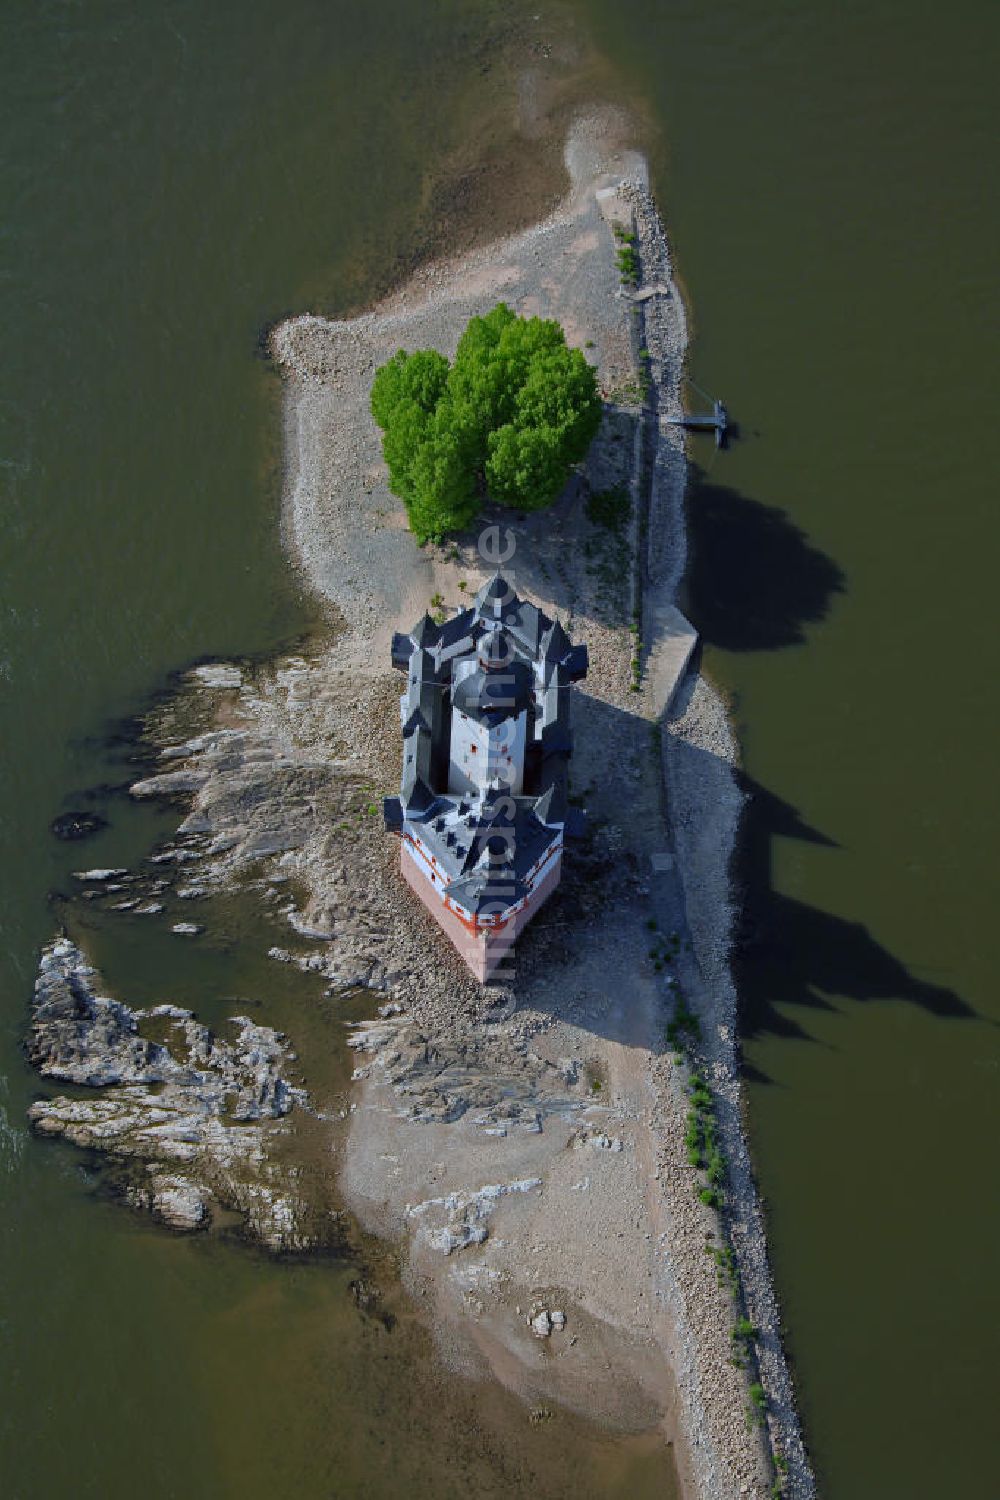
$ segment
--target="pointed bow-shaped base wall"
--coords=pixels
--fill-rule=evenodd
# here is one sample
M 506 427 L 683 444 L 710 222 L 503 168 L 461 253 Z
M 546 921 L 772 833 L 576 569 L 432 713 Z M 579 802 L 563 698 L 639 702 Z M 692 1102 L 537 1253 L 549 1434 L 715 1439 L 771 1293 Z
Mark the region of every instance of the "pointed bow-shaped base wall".
M 522 909 L 513 913 L 502 927 L 477 930 L 446 905 L 441 895 L 432 888 L 412 854 L 408 842 L 404 840 L 401 845 L 401 868 L 404 878 L 448 937 L 477 979 L 484 984 L 492 977 L 501 977 L 497 972 L 505 958 L 514 959 L 510 951 L 517 937 L 545 901 L 558 886 L 561 874 L 561 855 L 532 892 Z

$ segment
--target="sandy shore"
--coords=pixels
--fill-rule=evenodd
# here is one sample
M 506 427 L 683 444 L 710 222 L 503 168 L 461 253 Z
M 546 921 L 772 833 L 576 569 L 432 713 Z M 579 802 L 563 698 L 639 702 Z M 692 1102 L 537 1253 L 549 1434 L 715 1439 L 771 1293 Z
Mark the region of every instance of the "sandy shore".
M 363 1059 L 341 1186 L 363 1225 L 407 1243 L 407 1283 L 430 1307 L 442 1350 L 463 1369 L 497 1377 L 536 1403 L 556 1399 L 631 1430 L 659 1425 L 673 1446 L 686 1495 L 768 1495 L 775 1480 L 771 1448 L 787 1463 L 782 1494 L 813 1494 L 780 1341 L 761 1218 L 741 1125 L 735 998 L 728 962 L 731 926 L 729 865 L 740 809 L 735 746 L 720 699 L 699 675 L 682 670 L 690 644 L 674 599 L 685 565 L 681 439 L 658 418 L 676 411 L 687 336 L 642 158 L 619 147 L 614 121 L 602 116 L 577 125 L 566 146 L 572 190 L 560 209 L 539 226 L 451 263 L 428 266 L 374 310 L 345 324 L 298 317 L 275 331 L 272 350 L 286 377 L 286 542 L 309 582 L 342 614 L 345 629 L 325 669 L 378 703 L 395 729 L 387 664 L 391 630 L 412 624 L 437 592 L 456 608 L 487 573 L 472 547 L 418 551 L 388 490 L 367 398 L 375 368 L 397 348 L 435 347 L 450 356 L 469 317 L 505 299 L 517 312 L 555 316 L 596 365 L 609 411 L 582 483 L 546 516 L 515 524 L 514 583 L 588 643 L 592 667 L 578 704 L 574 785 L 585 793 L 598 830 L 590 858 L 522 942 L 516 979 L 502 992 L 475 986 L 422 914 L 407 910 L 391 861 L 381 866 L 379 897 L 394 909 L 381 950 L 405 954 L 397 975 L 391 958 L 372 975 L 390 997 L 381 1020 L 354 1038 Z M 700 1201 L 685 1153 L 686 1075 L 665 1049 L 664 1027 L 672 1006 L 666 966 L 702 1020 L 701 1060 L 714 1092 L 730 1170 L 724 1221 Z M 633 493 L 632 533 L 603 539 L 586 520 L 582 493 L 618 485 Z M 621 289 L 608 214 L 631 217 L 639 235 L 643 298 Z M 756 1370 L 734 1365 L 731 1332 L 737 1310 L 759 1327 Z M 629 617 L 641 599 L 645 663 L 643 691 L 631 692 Z M 394 746 L 364 709 L 379 755 L 361 753 L 375 780 L 394 780 Z M 652 926 L 681 940 L 673 966 L 651 958 Z M 762 1381 L 768 1408 L 765 1428 L 748 1417 L 748 1379 Z M 717 1266 L 728 1237 L 741 1275 L 741 1301 Z M 316 871 L 308 920 L 323 932 L 322 877 Z M 609 796 L 608 767 L 628 795 Z

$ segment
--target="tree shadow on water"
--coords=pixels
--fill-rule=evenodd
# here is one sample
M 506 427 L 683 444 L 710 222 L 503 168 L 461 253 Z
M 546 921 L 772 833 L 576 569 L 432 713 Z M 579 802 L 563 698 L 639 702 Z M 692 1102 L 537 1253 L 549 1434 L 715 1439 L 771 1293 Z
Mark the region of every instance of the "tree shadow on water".
M 688 519 L 690 556 L 684 589 L 689 613 L 704 642 L 731 652 L 771 650 L 803 643 L 805 626 L 820 622 L 828 612 L 834 595 L 845 591 L 845 576 L 836 562 L 816 547 L 782 509 L 761 503 L 710 479 L 705 470 L 694 466 L 688 492 Z

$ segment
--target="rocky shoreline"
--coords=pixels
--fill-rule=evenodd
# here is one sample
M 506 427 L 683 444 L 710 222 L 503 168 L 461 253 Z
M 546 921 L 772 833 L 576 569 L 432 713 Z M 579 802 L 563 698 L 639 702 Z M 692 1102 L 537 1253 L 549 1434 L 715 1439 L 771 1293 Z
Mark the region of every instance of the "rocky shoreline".
M 233 1042 L 214 1035 L 187 1010 L 168 1004 L 138 1010 L 99 992 L 99 976 L 74 942 L 65 937 L 52 942 L 42 954 L 34 995 L 28 1058 L 44 1078 L 101 1091 L 86 1097 L 59 1096 L 37 1100 L 28 1112 L 35 1131 L 108 1156 L 128 1171 L 122 1186 L 128 1202 L 153 1213 L 172 1228 L 190 1231 L 204 1227 L 214 1211 L 238 1215 L 252 1238 L 276 1252 L 308 1248 L 303 1208 L 288 1177 L 273 1170 L 268 1137 L 285 1130 L 284 1117 L 308 1104 L 306 1092 L 288 1079 L 293 1054 L 284 1037 L 244 1016 L 232 1017 Z
M 693 637 L 675 603 L 685 563 L 683 440 L 660 419 L 678 412 L 687 332 L 643 158 L 621 147 L 621 122 L 606 115 L 579 121 L 566 144 L 571 194 L 543 224 L 449 264 L 428 266 L 373 311 L 344 324 L 298 317 L 274 330 L 271 351 L 285 378 L 286 488 L 284 539 L 308 583 L 341 621 L 335 636 L 271 665 L 199 667 L 146 724 L 159 760 L 131 796 L 182 801 L 178 835 L 137 874 L 92 871 L 94 898 L 129 921 L 169 922 L 182 941 L 175 900 L 245 890 L 288 921 L 296 942 L 270 946 L 270 959 L 320 975 L 331 1000 L 374 991 L 379 1014 L 352 1029 L 357 1063 L 347 1119 L 336 1125 L 299 1082 L 287 1041 L 239 1016 L 233 1041 L 221 1041 L 178 1007 L 133 1008 L 104 996 L 83 953 L 66 939 L 45 951 L 36 992 L 30 1055 L 45 1076 L 100 1091 L 95 1098 L 40 1100 L 32 1109 L 34 1127 L 130 1163 L 133 1201 L 188 1229 L 230 1212 L 271 1249 L 309 1248 L 329 1233 L 338 1213 L 320 1187 L 325 1172 L 363 1229 L 404 1245 L 404 1280 L 429 1317 L 445 1359 L 474 1376 L 498 1379 L 534 1403 L 556 1400 L 625 1431 L 658 1428 L 673 1447 L 685 1496 L 812 1496 L 769 1273 L 763 1224 L 741 1122 L 729 865 L 741 808 L 735 745 L 719 695 L 689 666 Z M 502 298 L 517 311 L 556 317 L 595 363 L 606 404 L 602 431 L 578 480 L 546 515 L 497 519 L 515 538 L 514 584 L 589 644 L 591 671 L 577 704 L 574 788 L 589 808 L 594 833 L 552 901 L 519 943 L 515 978 L 501 986 L 479 986 L 404 886 L 376 809 L 398 780 L 398 685 L 389 668 L 389 637 L 433 604 L 457 609 L 491 570 L 468 538 L 449 548 L 417 550 L 387 484 L 367 399 L 374 368 L 400 345 L 452 351 L 467 320 Z M 723 1212 L 702 1199 L 686 1146 L 692 1070 L 699 1066 L 710 1087 L 728 1167 Z M 615 262 L 615 223 L 635 232 L 643 285 L 624 285 Z M 685 1057 L 665 1040 L 681 996 L 701 1026 Z M 303 1179 L 289 1127 L 310 1120 L 310 1149 L 325 1167 Z M 754 1323 L 752 1352 L 733 1340 L 737 1315 Z M 611 520 L 592 500 L 618 496 Z M 607 787 L 609 764 L 628 796 Z

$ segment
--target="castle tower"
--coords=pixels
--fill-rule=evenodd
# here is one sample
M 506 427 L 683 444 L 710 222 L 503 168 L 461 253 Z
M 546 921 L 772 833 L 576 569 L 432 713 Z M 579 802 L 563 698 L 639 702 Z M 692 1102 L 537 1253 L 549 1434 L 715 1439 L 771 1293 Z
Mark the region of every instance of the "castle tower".
M 572 646 L 561 626 L 515 595 L 499 573 L 481 589 L 472 606 L 440 626 L 426 617 L 408 634 L 393 637 L 392 663 L 408 676 L 400 707 L 404 747 L 400 797 L 384 801 L 385 827 L 400 836 L 402 873 L 480 979 L 488 979 L 529 919 L 559 884 L 564 838 L 582 831 L 582 815 L 567 807 L 567 764 L 570 753 L 569 690 L 587 671 L 586 647 Z

